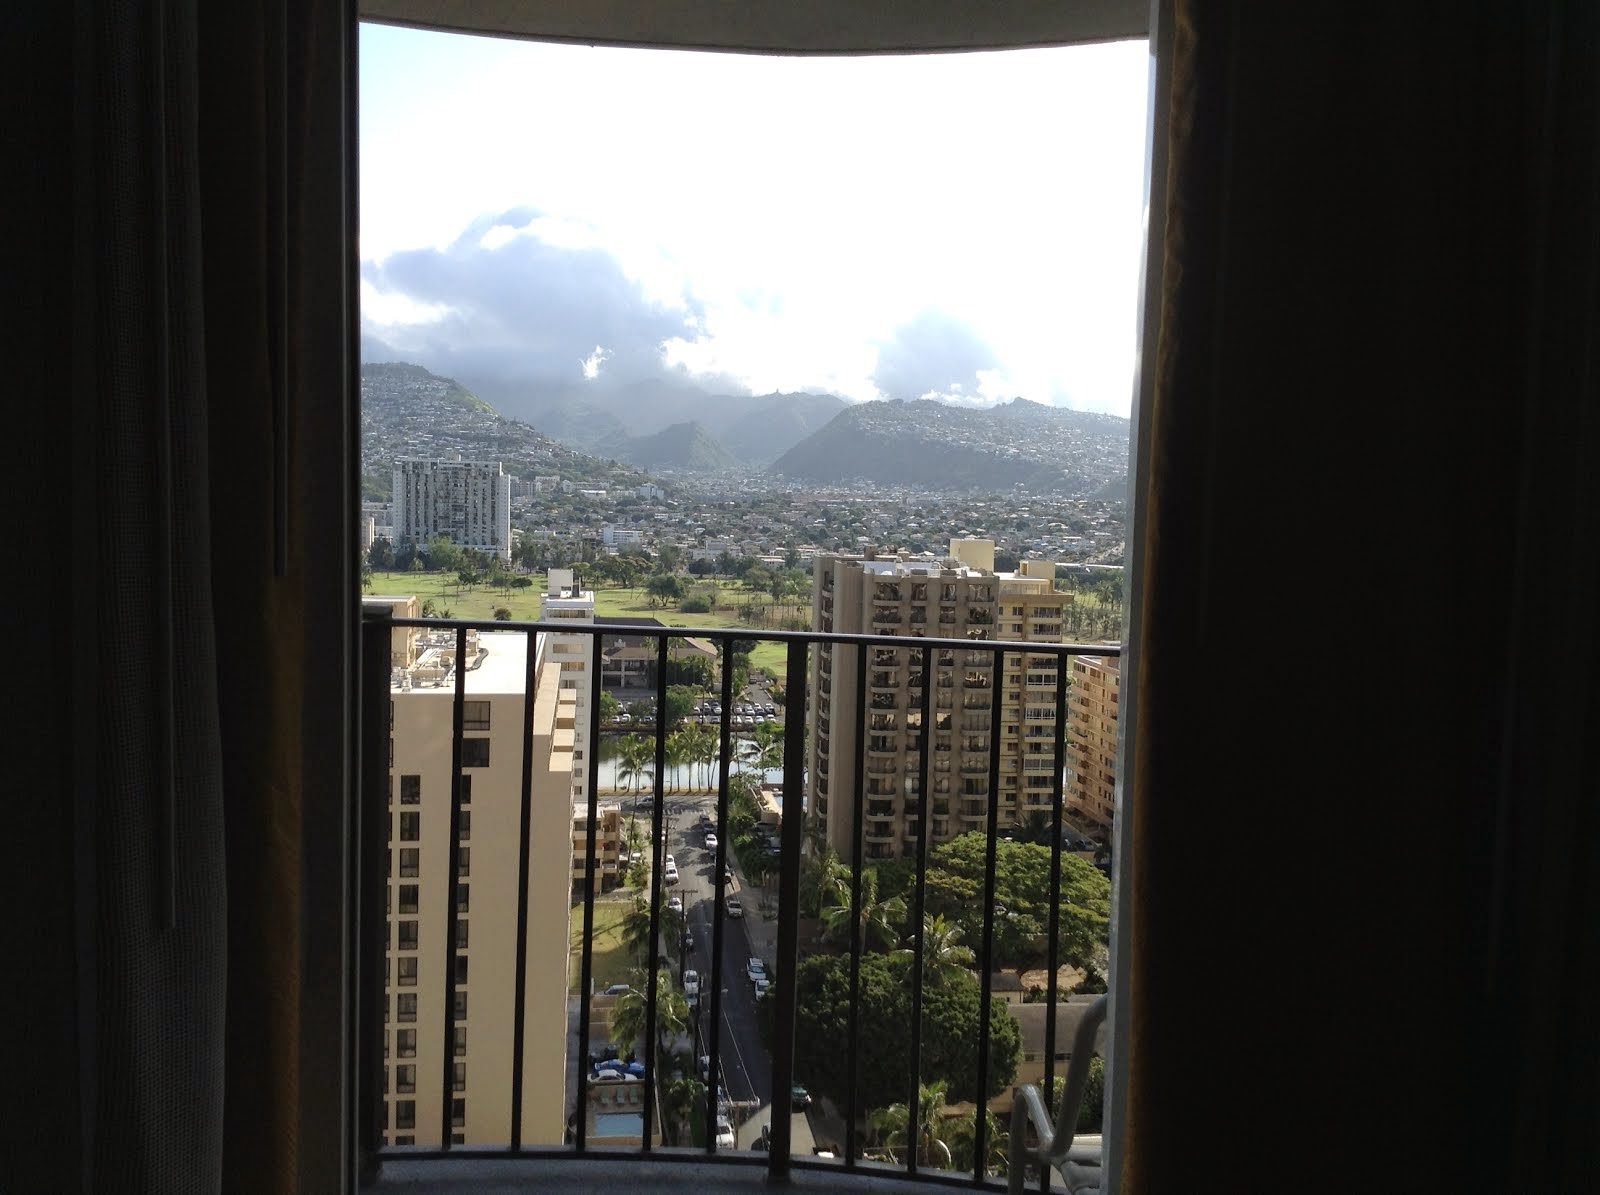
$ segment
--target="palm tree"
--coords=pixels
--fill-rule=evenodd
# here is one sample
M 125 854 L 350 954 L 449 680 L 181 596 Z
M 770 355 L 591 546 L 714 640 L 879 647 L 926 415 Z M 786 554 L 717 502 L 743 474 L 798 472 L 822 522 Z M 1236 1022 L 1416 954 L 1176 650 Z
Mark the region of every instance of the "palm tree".
M 650 930 L 650 909 L 648 901 L 641 892 L 635 894 L 632 907 L 624 916 L 621 923 L 621 940 L 627 954 L 640 966 L 649 966 L 652 942 Z
M 972 949 L 960 943 L 961 927 L 950 922 L 941 914 L 924 921 L 923 942 L 923 965 L 925 981 L 938 985 L 962 973 L 973 965 L 976 958 Z M 896 951 L 897 956 L 910 960 L 915 958 L 915 950 L 911 946 Z
M 823 844 L 820 849 L 813 849 L 805 856 L 800 882 L 800 907 L 807 916 L 821 916 L 826 908 L 848 904 L 851 887 L 851 870 L 842 861 L 831 845 Z
M 691 1074 L 686 1074 L 669 1082 L 665 1095 L 665 1105 L 670 1123 L 676 1131 L 674 1135 L 676 1144 L 692 1143 L 684 1140 L 688 1130 L 693 1109 L 698 1105 L 703 1106 L 705 1098 L 706 1085 Z
M 709 726 L 696 725 L 691 728 L 691 743 L 693 747 L 693 762 L 701 768 L 705 791 L 710 792 L 713 787 L 713 764 L 717 761 L 720 744 L 718 737 Z
M 688 763 L 690 759 L 686 736 L 688 732 L 681 729 L 668 734 L 665 746 L 666 761 L 669 766 L 668 781 L 673 782 L 679 768 Z
M 1002 1126 L 1000 1119 L 986 1107 L 982 1109 L 985 1123 L 984 1158 L 986 1174 L 1006 1175 L 1009 1150 L 1009 1134 Z M 948 1134 L 955 1168 L 970 1173 L 974 1167 L 975 1126 L 977 1109 L 956 1119 Z
M 862 873 L 861 890 L 861 903 L 857 919 L 861 929 L 861 940 L 864 949 L 890 950 L 900 939 L 906 912 L 904 899 L 896 897 L 882 901 L 878 900 L 878 876 L 875 869 L 867 869 Z M 836 940 L 848 941 L 852 917 L 848 901 L 823 909 L 821 916 L 828 936 Z
M 914 1143 L 918 1165 L 948 1169 L 953 1165 L 951 1150 L 943 1138 L 948 1130 L 942 1112 L 945 1102 L 946 1084 L 942 1081 L 919 1085 L 918 1104 L 914 1124 L 906 1104 L 900 1103 L 872 1112 L 869 1116 L 869 1127 L 890 1161 L 903 1162 Z
M 622 1049 L 639 1044 L 645 1036 L 648 1004 L 645 979 L 639 977 L 644 973 L 636 971 L 631 989 L 618 997 L 611 1014 L 610 1029 L 613 1041 Z M 657 972 L 656 1024 L 658 1056 L 665 1052 L 665 1044 L 669 1039 L 685 1034 L 689 1021 L 687 998 L 673 985 L 669 971 L 664 968 Z
M 630 793 L 637 791 L 638 782 L 642 780 L 648 783 L 654 780 L 653 761 L 653 746 L 644 736 L 630 735 L 621 739 L 619 746 L 616 780 L 628 783 Z

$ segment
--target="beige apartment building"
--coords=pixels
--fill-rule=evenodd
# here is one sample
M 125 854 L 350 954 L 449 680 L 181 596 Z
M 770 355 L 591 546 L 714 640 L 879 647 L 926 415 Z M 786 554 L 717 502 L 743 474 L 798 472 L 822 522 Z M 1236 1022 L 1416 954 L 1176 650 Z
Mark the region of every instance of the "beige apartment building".
M 1113 821 L 1120 678 L 1119 656 L 1074 656 L 1068 714 L 1069 777 L 1066 798 L 1067 812 L 1080 828 L 1092 832 L 1108 829 Z
M 866 660 L 866 709 L 855 707 L 855 672 L 861 648 L 819 646 L 811 662 L 814 729 L 807 753 L 816 817 L 824 821 L 828 839 L 846 860 L 851 857 L 854 813 L 862 803 L 864 853 L 870 859 L 913 854 L 918 836 L 924 661 L 912 642 L 903 647 L 874 647 Z M 932 660 L 929 741 L 929 842 L 936 844 L 986 825 L 990 799 L 999 800 L 1000 825 L 1009 825 L 1035 808 L 1049 809 L 1055 718 L 1055 664 L 1049 656 L 1009 655 L 998 675 L 991 652 L 939 649 Z M 819 555 L 813 566 L 813 620 L 818 631 L 982 640 L 997 638 L 1054 643 L 1062 642 L 1062 608 L 1071 598 L 1054 591 L 1054 566 L 1030 561 L 1016 574 L 995 573 L 992 541 L 956 538 L 942 560 Z M 854 759 L 859 735 L 863 737 L 863 793 L 854 792 Z M 990 752 L 1000 752 L 1000 791 L 990 793 Z M 1000 722 L 995 725 L 994 686 L 1001 686 Z
M 389 918 L 384 1038 L 385 1144 L 439 1144 L 447 1131 L 456 1144 L 503 1145 L 510 1137 L 518 879 L 522 808 L 521 793 L 528 637 L 520 632 L 469 634 L 465 677 L 458 905 L 449 910 L 451 785 L 455 634 L 414 632 L 396 655 L 413 663 L 392 669 L 390 808 L 387 893 Z M 567 996 L 574 694 L 559 690 L 560 669 L 549 665 L 546 636 L 536 637 L 527 915 L 522 1140 L 531 1143 L 561 1143 L 567 1118 Z M 457 1024 L 448 1052 L 451 1124 L 443 1124 L 447 1053 L 445 1008 L 448 965 L 455 968 Z M 448 916 L 458 924 L 457 957 L 448 959 Z

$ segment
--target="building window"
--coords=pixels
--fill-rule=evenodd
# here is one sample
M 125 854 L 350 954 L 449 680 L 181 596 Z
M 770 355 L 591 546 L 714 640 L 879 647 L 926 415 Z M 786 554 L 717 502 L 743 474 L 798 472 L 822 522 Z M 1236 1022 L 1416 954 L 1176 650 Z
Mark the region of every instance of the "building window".
M 400 841 L 418 841 L 420 837 L 420 813 L 400 813 Z
M 461 752 L 462 766 L 484 768 L 490 766 L 490 759 L 489 740 L 485 738 L 464 738 L 461 744 Z
M 400 853 L 400 877 L 417 877 L 419 873 L 419 860 L 420 852 L 419 848 L 401 848 Z
M 451 1139 L 453 1145 L 465 1145 L 465 1133 L 457 1133 L 452 1133 Z
M 395 1145 L 400 1146 L 411 1146 L 415 1144 L 415 1137 L 412 1135 L 395 1136 Z
M 469 810 L 461 810 L 458 826 L 459 828 L 458 841 L 469 841 L 471 834 L 471 815 Z
M 470 884 L 463 883 L 458 885 L 457 900 L 457 911 L 463 913 L 468 912 L 470 908 Z
M 400 1094 L 409 1094 L 415 1092 L 416 1064 L 400 1064 L 395 1067 L 395 1091 Z
M 419 886 L 415 884 L 401 884 L 399 888 L 399 913 L 404 914 L 413 914 L 417 912 Z
M 457 875 L 464 878 L 470 875 L 470 847 L 459 847 L 457 854 Z
M 464 1127 L 465 1119 L 465 1098 L 453 1098 L 452 1103 L 451 1119 L 453 1127 Z
M 453 1032 L 453 1056 L 460 1057 L 465 1056 L 467 1041 L 467 1031 L 465 1026 L 456 1026 Z
M 401 1023 L 415 1023 L 417 1014 L 417 993 L 401 993 L 396 996 L 396 1020 Z
M 400 1129 L 411 1129 L 415 1127 L 415 1100 L 398 1100 L 395 1104 L 395 1128 Z
M 396 1031 L 396 1056 L 400 1058 L 414 1058 L 416 1054 L 416 1029 L 402 1029 Z
M 418 920 L 401 920 L 398 924 L 398 948 L 402 950 L 418 950 Z
M 460 777 L 460 783 L 461 803 L 464 805 L 470 804 L 472 797 L 472 777 L 468 774 L 462 774 Z
M 468 948 L 469 942 L 469 923 L 466 919 L 458 918 L 456 922 L 457 946 L 458 949 L 464 949 Z
M 485 700 L 468 700 L 463 702 L 463 729 L 485 731 L 490 729 L 491 703 Z
M 455 979 L 457 984 L 466 984 L 468 981 L 468 956 L 458 954 L 455 958 Z
M 465 1063 L 458 1062 L 453 1064 L 453 1090 L 460 1093 L 466 1089 L 466 1067 Z
M 400 796 L 400 804 L 405 805 L 413 805 L 420 804 L 420 775 L 402 775 L 399 782 Z
M 467 1019 L 468 993 L 458 990 L 455 994 L 454 1015 L 457 1022 L 463 1021 Z
M 416 986 L 418 977 L 418 959 L 414 956 L 402 956 L 397 961 L 398 971 L 397 986 Z

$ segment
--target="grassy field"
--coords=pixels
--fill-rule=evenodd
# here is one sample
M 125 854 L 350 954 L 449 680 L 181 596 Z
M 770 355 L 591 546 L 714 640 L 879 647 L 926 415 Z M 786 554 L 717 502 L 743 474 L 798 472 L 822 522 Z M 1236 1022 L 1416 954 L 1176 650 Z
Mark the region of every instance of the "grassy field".
M 433 600 L 436 615 L 468 619 L 493 619 L 496 608 L 508 608 L 514 620 L 537 620 L 544 578 L 535 575 L 533 588 L 504 591 L 481 585 L 470 590 L 459 585 L 453 574 L 374 571 L 368 594 L 415 595 L 420 603 Z M 605 588 L 595 591 L 596 615 L 613 617 L 655 617 L 667 626 L 693 628 L 723 628 L 740 626 L 734 609 L 750 601 L 758 605 L 772 604 L 767 594 L 753 594 L 734 582 L 697 581 L 693 583 L 697 590 L 716 583 L 724 594 L 715 613 L 684 613 L 672 607 L 652 606 L 643 589 Z M 752 667 L 772 674 L 781 686 L 786 676 L 786 654 L 782 644 L 759 644 L 751 654 Z
M 621 926 L 625 914 L 631 906 L 631 897 L 627 891 L 596 898 L 594 906 L 594 931 L 592 953 L 592 971 L 595 990 L 601 990 L 610 985 L 628 981 L 630 964 L 622 943 Z M 578 994 L 581 981 L 581 953 L 583 916 L 581 903 L 572 906 L 570 922 L 570 991 Z

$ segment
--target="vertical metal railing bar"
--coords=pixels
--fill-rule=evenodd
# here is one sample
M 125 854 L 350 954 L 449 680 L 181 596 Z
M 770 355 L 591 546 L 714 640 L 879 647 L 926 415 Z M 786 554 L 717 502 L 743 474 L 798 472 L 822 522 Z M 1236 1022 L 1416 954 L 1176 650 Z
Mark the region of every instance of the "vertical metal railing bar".
M 868 725 L 866 706 L 866 672 L 868 660 L 866 648 L 841 646 L 832 648 L 835 659 L 851 653 L 856 661 L 854 695 L 855 744 L 852 773 L 852 848 L 850 974 L 850 999 L 848 1021 L 845 1166 L 854 1169 L 857 1159 L 856 1123 L 859 1116 L 860 988 L 860 961 L 863 948 L 861 919 L 862 875 L 864 864 L 864 754 Z M 830 807 L 837 801 L 837 793 L 829 793 Z M 929 678 L 924 676 L 924 685 L 929 685 Z
M 602 634 L 595 631 L 592 635 L 589 660 L 588 733 L 585 764 L 587 773 L 586 787 L 588 820 L 585 842 L 585 882 L 582 941 L 580 948 L 580 998 L 577 1061 L 578 1079 L 574 1104 L 574 1147 L 580 1154 L 585 1149 L 589 1074 L 587 1064 L 590 1036 L 593 975 L 592 947 L 593 943 L 600 731 L 600 698 L 602 691 Z
M 1052 796 L 1052 840 L 1049 902 L 1047 924 L 1047 981 L 1044 1064 L 1042 1093 L 1048 1115 L 1054 1116 L 1053 1086 L 1058 993 L 1059 945 L 1059 917 L 1065 784 L 1064 780 L 1067 727 L 1067 695 L 1069 690 L 1072 656 L 1057 652 L 1057 680 L 1055 706 L 1054 765 Z M 1043 1166 L 1040 1178 L 1040 1192 L 1048 1191 L 1050 1182 L 1049 1168 Z
M 456 915 L 459 898 L 459 834 L 461 813 L 467 628 L 459 625 L 456 632 L 452 726 L 451 802 L 447 844 L 448 889 L 445 912 L 445 933 L 446 945 L 444 1023 L 441 1070 L 441 1148 L 447 1151 L 452 1145 L 453 1065 L 454 1061 L 456 970 L 458 940 Z
M 734 641 L 728 640 L 722 644 L 721 677 L 721 713 L 719 717 L 719 764 L 716 827 L 718 846 L 715 859 L 712 958 L 710 973 L 710 1022 L 707 1030 L 708 1054 L 706 1109 L 706 1149 L 709 1154 L 716 1151 L 716 1118 L 719 1104 L 722 971 L 724 942 L 725 882 L 729 846 L 727 825 L 731 763 L 731 710 L 733 703 Z
M 657 1022 L 659 988 L 661 913 L 663 878 L 662 872 L 666 848 L 664 828 L 665 798 L 664 774 L 666 763 L 667 680 L 670 640 L 664 632 L 657 637 L 655 735 L 652 827 L 653 833 L 650 916 L 650 943 L 648 957 L 643 1123 L 641 1149 L 647 1153 L 651 1150 L 654 1122 Z
M 980 957 L 981 976 L 977 1082 L 974 1116 L 974 1180 L 983 1181 L 987 1168 L 986 1154 L 988 1097 L 987 1084 L 990 1068 L 990 1056 L 996 869 L 998 831 L 1001 721 L 1003 713 L 1005 653 L 997 649 L 992 652 L 989 757 L 983 924 Z M 1025 777 L 1019 761 L 1017 800 L 1021 802 Z M 1018 701 L 1025 700 L 1026 684 L 1024 675 Z M 1019 657 L 1019 673 L 1025 673 L 1024 657 Z
M 382 1001 L 386 998 L 384 929 L 387 879 L 383 864 L 390 819 L 388 800 L 391 781 L 387 761 L 388 724 L 392 702 L 389 692 L 390 659 L 393 630 L 390 607 L 364 609 L 361 666 L 361 772 L 357 804 L 356 929 L 354 955 L 357 970 L 355 1022 L 356 1030 L 355 1090 L 358 1176 L 366 1183 L 376 1179 L 382 1136 L 383 1086 L 379 1081 L 382 1066 L 384 1023 Z
M 771 1130 L 768 1164 L 768 1181 L 785 1182 L 790 1174 L 792 1135 L 791 1093 L 794 1076 L 794 1050 L 798 956 L 798 916 L 800 857 L 803 842 L 806 795 L 804 776 L 808 644 L 803 641 L 790 641 L 787 646 L 787 673 L 785 685 L 784 774 L 781 814 L 781 845 L 774 1020 L 774 1048 L 771 1100 Z
M 933 648 L 925 646 L 920 650 L 923 680 L 920 703 L 920 731 L 917 841 L 913 917 L 913 948 L 912 1031 L 909 1100 L 907 1104 L 910 1125 L 915 1125 L 920 1114 L 921 1063 L 926 876 L 928 857 L 928 832 L 929 790 L 931 786 L 930 759 L 930 741 L 934 732 L 931 714 L 931 695 L 933 687 Z M 907 1173 L 917 1174 L 917 1146 L 914 1133 L 908 1133 Z
M 522 1144 L 522 1112 L 524 1072 L 529 869 L 530 864 L 532 775 L 536 682 L 537 678 L 537 634 L 531 630 L 524 633 L 526 654 L 519 817 L 519 840 L 513 1006 L 512 1083 L 510 1106 L 510 1147 L 518 1151 Z M 460 915 L 457 908 L 451 914 Z

